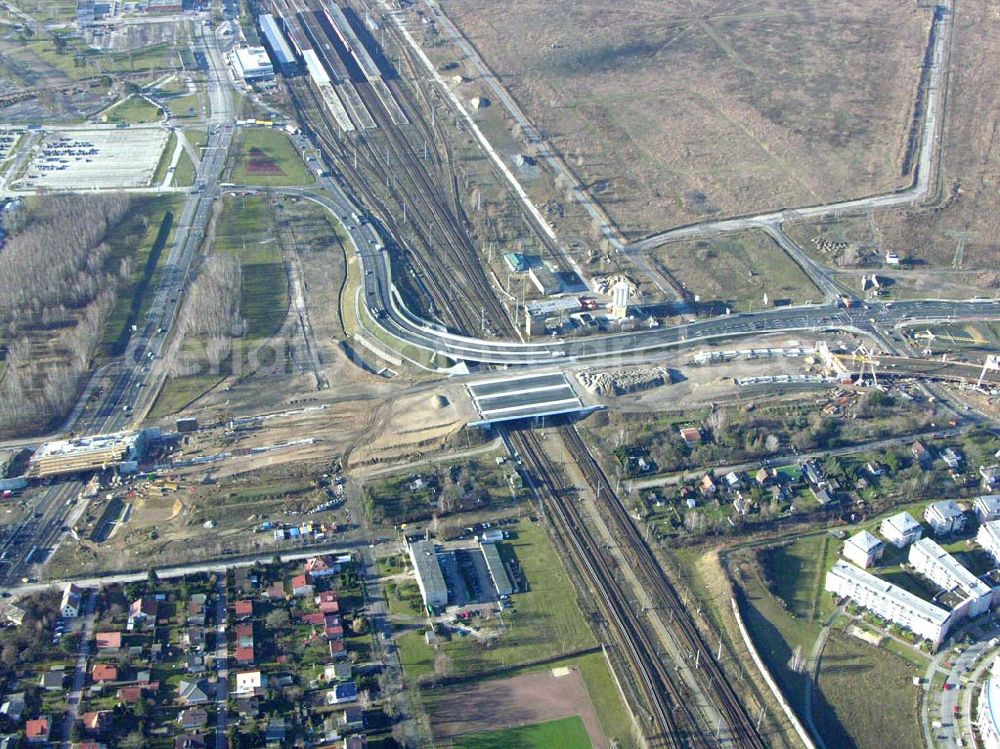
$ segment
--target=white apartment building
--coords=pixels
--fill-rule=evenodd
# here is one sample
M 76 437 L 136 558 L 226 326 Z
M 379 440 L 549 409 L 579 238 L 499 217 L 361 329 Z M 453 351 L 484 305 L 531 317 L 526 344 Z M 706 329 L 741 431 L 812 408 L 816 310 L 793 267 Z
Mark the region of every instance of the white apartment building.
M 924 519 L 932 528 L 935 535 L 944 535 L 962 531 L 965 526 L 965 515 L 954 500 L 944 500 L 928 505 L 924 513 Z
M 922 536 L 923 528 L 909 513 L 904 511 L 885 519 L 880 525 L 879 532 L 888 542 L 901 549 Z
M 980 523 L 984 523 L 995 520 L 1000 519 L 1000 495 L 994 494 L 990 495 L 984 495 L 977 498 L 974 503 L 974 509 Z
M 953 556 L 931 539 L 920 539 L 911 546 L 908 557 L 909 562 L 917 572 L 933 582 L 944 590 L 954 592 L 962 601 L 952 609 L 956 619 L 965 615 L 970 618 L 980 615 L 989 609 L 993 594 L 992 587 L 968 570 Z
M 865 568 L 873 566 L 882 556 L 885 546 L 883 542 L 867 531 L 863 530 L 847 539 L 844 545 L 842 553 L 845 558 L 860 567 Z
M 982 524 L 977 532 L 976 541 L 986 552 L 990 554 L 996 563 L 1000 565 L 1000 520 L 991 520 Z
M 827 574 L 824 589 L 838 596 L 850 598 L 858 605 L 883 618 L 910 630 L 919 637 L 929 640 L 936 649 L 946 637 L 952 621 L 951 613 L 893 584 L 880 579 L 846 562 L 838 561 Z

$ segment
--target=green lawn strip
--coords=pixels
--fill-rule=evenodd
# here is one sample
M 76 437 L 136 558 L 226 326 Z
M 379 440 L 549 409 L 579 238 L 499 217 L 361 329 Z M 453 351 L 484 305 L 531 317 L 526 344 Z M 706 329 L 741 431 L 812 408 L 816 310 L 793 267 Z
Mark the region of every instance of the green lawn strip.
M 132 95 L 120 104 L 109 110 L 103 119 L 109 124 L 144 124 L 158 122 L 161 118 L 160 109 L 138 95 Z
M 453 749 L 508 749 L 515 747 L 522 749 L 588 749 L 592 746 L 582 720 L 578 715 L 565 718 L 513 728 L 486 732 L 461 737 L 453 741 Z
M 922 740 L 918 719 L 917 703 L 919 688 L 912 684 L 913 677 L 923 675 L 919 669 L 889 651 L 875 648 L 833 633 L 826 644 L 818 676 L 818 689 L 815 696 L 814 717 L 827 745 L 845 749 L 879 749 L 886 746 L 886 719 L 892 715 L 892 746 L 921 746 Z M 862 688 L 866 685 L 877 685 L 878 696 L 875 700 L 870 689 Z
M 168 140 L 161 154 L 158 164 L 151 181 L 149 185 L 154 187 L 162 184 L 166 178 L 177 142 L 176 136 L 172 131 L 169 135 Z
M 226 376 L 223 372 L 219 374 L 205 374 L 167 378 L 149 413 L 147 418 L 154 420 L 176 413 L 216 385 Z
M 173 175 L 173 186 L 178 187 L 189 187 L 194 184 L 195 168 L 187 151 L 182 151 Z
M 183 203 L 183 196 L 158 196 L 138 198 L 136 206 L 108 237 L 108 242 L 112 249 L 111 259 L 131 256 L 131 274 L 127 285 L 119 291 L 115 306 L 104 327 L 100 351 L 102 356 L 118 355 L 127 343 L 130 326 L 139 322 L 151 303 L 176 225 Z
M 289 305 L 288 284 L 279 244 L 273 232 L 273 213 L 266 198 L 253 196 L 227 198 L 217 229 L 215 247 L 216 251 L 233 253 L 239 255 L 242 265 L 243 287 L 241 297 L 241 314 L 247 325 L 244 340 L 265 339 L 275 334 L 284 322 Z
M 434 655 L 433 651 L 426 643 L 423 631 L 415 630 L 393 637 L 398 651 L 399 660 L 408 680 L 415 681 L 426 675 L 433 673 L 433 665 Z
M 315 181 L 307 169 L 295 147 L 284 132 L 266 127 L 240 128 L 237 134 L 234 146 L 235 164 L 231 178 L 232 182 L 239 184 L 274 186 L 310 185 Z
M 592 653 L 572 659 L 569 662 L 578 666 L 595 709 L 602 730 L 611 745 L 626 749 L 635 745 L 633 735 L 633 722 L 611 670 L 610 666 L 603 653 Z
M 207 142 L 208 138 L 208 133 L 206 130 L 194 128 L 185 128 L 184 131 L 186 138 L 193 148 L 200 152 Z

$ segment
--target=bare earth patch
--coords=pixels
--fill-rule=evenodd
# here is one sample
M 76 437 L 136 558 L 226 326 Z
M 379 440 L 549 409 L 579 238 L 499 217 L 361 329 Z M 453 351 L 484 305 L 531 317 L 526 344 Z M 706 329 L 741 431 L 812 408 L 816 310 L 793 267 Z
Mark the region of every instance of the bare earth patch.
M 656 230 L 713 216 L 832 201 L 892 189 L 909 181 L 901 172 L 919 73 L 932 13 L 909 0 L 847 0 L 833 4 L 806 0 L 792 4 L 778 0 L 607 3 L 600 0 L 523 0 L 498 12 L 485 0 L 442 1 L 445 10 L 630 239 Z M 433 45 L 438 40 L 431 31 L 424 43 Z
M 552 669 L 521 674 L 513 677 L 464 685 L 443 696 L 435 698 L 430 708 L 434 737 L 442 743 L 466 735 L 536 723 L 576 715 L 581 717 L 594 749 L 608 749 L 608 743 L 600 728 L 596 713 L 580 672 L 574 667 L 555 671 L 565 674 L 557 677 Z

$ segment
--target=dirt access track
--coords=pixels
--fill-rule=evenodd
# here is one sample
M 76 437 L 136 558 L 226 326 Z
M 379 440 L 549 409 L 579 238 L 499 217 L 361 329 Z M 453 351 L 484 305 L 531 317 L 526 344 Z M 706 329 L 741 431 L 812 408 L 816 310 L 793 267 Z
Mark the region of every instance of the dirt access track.
M 486 63 L 630 241 L 662 229 L 716 216 L 754 213 L 785 206 L 818 204 L 892 190 L 910 182 L 902 171 L 922 61 L 934 11 L 910 0 L 845 0 L 833 4 L 809 0 L 715 0 L 609 3 L 604 0 L 521 0 L 498 13 L 487 0 L 440 0 L 441 7 L 478 51 Z M 448 47 L 469 82 L 462 93 L 473 96 L 479 74 L 456 47 Z M 447 37 L 444 30 L 428 29 L 425 46 Z
M 608 749 L 608 743 L 599 725 L 596 712 L 580 672 L 574 666 L 527 673 L 503 679 L 484 681 L 462 686 L 433 701 L 430 711 L 435 739 L 445 745 L 450 745 L 450 739 L 486 731 L 498 730 L 578 715 L 582 719 L 594 749 Z

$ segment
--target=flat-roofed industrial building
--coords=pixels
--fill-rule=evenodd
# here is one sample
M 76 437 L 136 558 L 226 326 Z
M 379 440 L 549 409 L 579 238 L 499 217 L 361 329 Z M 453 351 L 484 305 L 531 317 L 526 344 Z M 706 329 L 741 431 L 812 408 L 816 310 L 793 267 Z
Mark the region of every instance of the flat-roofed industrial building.
M 488 570 L 498 597 L 503 598 L 510 596 L 513 592 L 513 587 L 496 543 L 480 543 L 480 547 L 482 551 L 486 564 Z
M 240 47 L 229 54 L 235 73 L 245 81 L 249 82 L 268 79 L 274 77 L 274 68 L 266 50 L 262 47 Z
M 292 71 L 297 65 L 297 61 L 279 23 L 272 14 L 262 14 L 258 18 L 263 38 L 264 44 L 271 56 L 274 69 L 284 73 Z
M 428 540 L 414 541 L 409 546 L 409 555 L 415 570 L 419 589 L 426 607 L 432 609 L 444 607 L 448 600 L 448 590 L 437 555 L 434 542 Z

